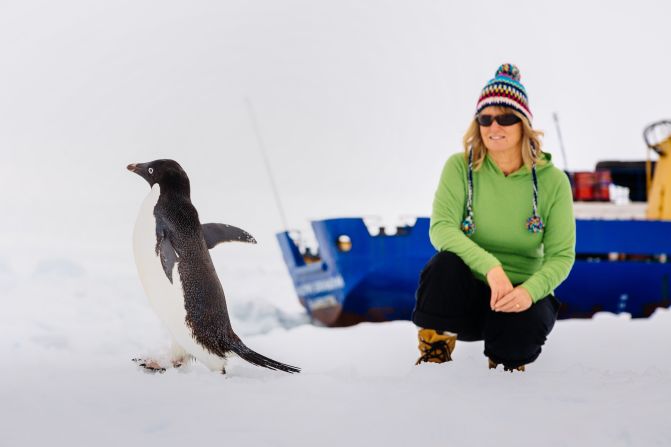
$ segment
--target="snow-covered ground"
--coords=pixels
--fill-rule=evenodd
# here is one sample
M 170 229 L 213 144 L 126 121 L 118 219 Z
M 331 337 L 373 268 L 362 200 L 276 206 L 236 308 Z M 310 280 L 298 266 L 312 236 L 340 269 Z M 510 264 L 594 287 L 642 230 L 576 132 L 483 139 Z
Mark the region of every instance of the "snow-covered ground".
M 523 374 L 488 370 L 481 343 L 458 343 L 454 363 L 416 367 L 415 327 L 409 322 L 365 324 L 343 329 L 327 329 L 305 324 L 282 264 L 246 245 L 215 248 L 216 264 L 229 298 L 235 327 L 250 347 L 275 359 L 302 367 L 302 374 L 292 375 L 265 370 L 232 358 L 227 376 L 213 373 L 196 363 L 161 374 L 146 374 L 130 361 L 134 356 L 164 352 L 169 339 L 146 301 L 134 271 L 125 265 L 107 266 L 103 272 L 67 259 L 45 259 L 26 271 L 16 271 L 0 262 L 0 285 L 3 289 L 0 334 L 0 444 L 4 447 L 43 445 L 71 446 L 212 445 L 256 446 L 367 445 L 458 445 L 637 446 L 670 445 L 671 433 L 668 417 L 671 406 L 671 358 L 667 355 L 671 324 L 671 312 L 661 309 L 649 320 L 633 321 L 626 317 L 599 313 L 594 320 L 558 322 L 540 359 Z
M 0 447 L 49 446 L 221 445 L 230 446 L 394 445 L 635 446 L 671 445 L 671 357 L 671 314 L 660 310 L 649 320 L 631 321 L 624 316 L 598 315 L 594 320 L 558 322 L 540 359 L 520 375 L 488 370 L 480 343 L 459 343 L 452 364 L 416 367 L 415 328 L 407 321 L 331 330 L 310 326 L 297 301 L 273 235 L 285 226 L 305 228 L 310 219 L 363 215 L 389 218 L 428 215 L 442 164 L 460 145 L 480 90 L 502 62 L 518 63 L 532 105 L 535 126 L 545 131 L 546 148 L 560 167 L 591 170 L 599 159 L 644 159 L 643 126 L 669 116 L 668 20 L 671 2 L 655 0 L 597 2 L 520 0 L 512 8 L 494 0 L 471 2 L 360 0 L 155 1 L 26 0 L 0 3 Z M 235 328 L 249 346 L 268 356 L 304 368 L 298 376 L 258 369 L 233 359 L 227 377 L 212 373 L 197 364 L 151 376 L 137 369 L 131 358 L 165 351 L 169 339 L 149 307 L 135 273 L 130 242 L 133 222 L 148 185 L 125 170 L 126 164 L 173 157 L 183 165 L 192 180 L 192 197 L 203 222 L 222 222 L 242 227 L 256 237 L 259 246 L 230 245 L 213 250 Z M 282 223 L 259 148 L 264 143 L 288 223 Z M 559 113 L 567 155 L 562 157 L 552 113 Z M 248 100 L 255 111 L 259 135 L 253 129 Z

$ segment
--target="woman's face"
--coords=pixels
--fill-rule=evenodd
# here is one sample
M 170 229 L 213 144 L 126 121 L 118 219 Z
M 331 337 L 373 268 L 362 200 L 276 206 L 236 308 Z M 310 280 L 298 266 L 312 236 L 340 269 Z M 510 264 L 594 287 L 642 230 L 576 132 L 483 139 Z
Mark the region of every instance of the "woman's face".
M 479 126 L 481 136 L 485 146 L 488 151 L 501 153 L 509 151 L 517 150 L 521 151 L 521 144 L 523 131 L 521 122 L 508 126 L 502 126 L 494 120 L 490 126 Z M 486 115 L 497 116 L 512 113 L 510 109 L 499 107 L 487 107 L 481 111 L 479 115 Z

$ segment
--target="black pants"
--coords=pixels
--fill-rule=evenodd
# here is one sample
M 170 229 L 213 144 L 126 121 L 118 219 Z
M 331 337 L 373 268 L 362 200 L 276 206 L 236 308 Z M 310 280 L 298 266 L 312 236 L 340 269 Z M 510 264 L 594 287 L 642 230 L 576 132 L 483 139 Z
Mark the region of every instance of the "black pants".
M 469 341 L 484 340 L 485 344 L 484 354 L 495 362 L 509 368 L 515 368 L 535 361 L 541 352 L 541 348 L 554 325 L 560 304 L 552 294 L 536 302 L 526 311 L 515 313 L 495 312 L 490 309 L 490 287 L 481 280 L 476 279 L 461 258 L 450 252 L 439 252 L 427 264 L 422 271 L 416 296 L 416 304 L 413 314 L 413 322 L 420 327 L 443 331 L 448 331 L 458 334 L 458 340 Z

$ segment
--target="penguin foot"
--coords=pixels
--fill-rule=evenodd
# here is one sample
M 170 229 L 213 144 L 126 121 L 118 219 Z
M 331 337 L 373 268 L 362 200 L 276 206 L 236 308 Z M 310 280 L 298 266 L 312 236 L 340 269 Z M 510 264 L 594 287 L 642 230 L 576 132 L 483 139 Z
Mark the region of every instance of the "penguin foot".
M 186 364 L 194 359 L 194 357 L 178 344 L 177 341 L 173 340 L 170 351 L 170 355 L 169 357 L 171 365 L 175 368 L 179 368 Z
M 135 358 L 131 360 L 144 369 L 145 371 L 154 373 L 158 372 L 159 373 L 164 373 L 166 370 L 166 368 L 160 365 L 157 360 L 149 359 Z
M 193 357 L 187 354 L 182 356 L 171 358 L 171 363 L 174 368 L 179 368 L 190 361 L 193 360 Z

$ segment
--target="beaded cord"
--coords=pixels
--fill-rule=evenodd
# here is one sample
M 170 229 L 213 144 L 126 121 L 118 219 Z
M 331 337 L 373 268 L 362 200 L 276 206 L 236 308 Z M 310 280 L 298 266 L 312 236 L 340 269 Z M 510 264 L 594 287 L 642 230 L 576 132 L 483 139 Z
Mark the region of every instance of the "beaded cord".
M 474 234 L 476 228 L 475 228 L 472 205 L 473 191 L 473 152 L 472 147 L 469 148 L 468 171 L 468 189 L 467 204 L 466 217 L 462 222 L 461 227 L 462 231 L 469 237 Z
M 526 225 L 527 229 L 532 233 L 537 233 L 542 232 L 544 228 L 544 224 L 541 218 L 538 214 L 537 208 L 538 200 L 538 185 L 536 169 L 536 151 L 535 146 L 532 141 L 531 146 L 532 155 L 534 160 L 532 164 L 533 194 L 533 215 L 527 220 Z

